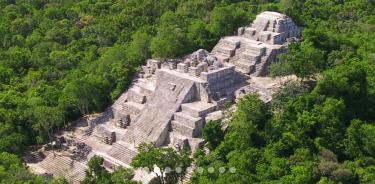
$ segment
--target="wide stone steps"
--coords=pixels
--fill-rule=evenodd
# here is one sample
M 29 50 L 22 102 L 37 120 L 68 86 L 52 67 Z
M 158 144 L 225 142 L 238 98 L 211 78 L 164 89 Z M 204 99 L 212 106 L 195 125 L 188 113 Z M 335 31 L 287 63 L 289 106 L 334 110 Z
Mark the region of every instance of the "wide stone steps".
M 263 56 L 265 54 L 266 50 L 266 48 L 260 45 L 258 45 L 255 43 L 248 43 L 244 42 L 244 43 L 240 48 L 236 50 L 236 54 L 241 53 L 253 53 L 255 55 Z
M 131 162 L 133 157 L 137 154 L 137 152 L 128 148 L 128 147 L 124 145 L 122 145 L 126 143 L 121 144 L 121 142 L 117 142 L 113 144 L 111 149 L 108 154 L 109 155 L 114 158 L 126 164 L 130 165 Z
M 172 119 L 171 125 L 172 131 L 186 137 L 193 137 L 195 138 L 200 136 L 200 132 L 194 128 L 186 125 L 184 123 L 173 120 Z
M 228 62 L 230 57 L 231 56 L 219 53 L 215 53 L 215 58 L 216 56 L 218 60 L 224 62 Z
M 197 167 L 194 163 L 189 167 L 189 170 L 188 168 L 187 172 L 183 178 L 182 181 L 179 181 L 178 184 L 186 184 L 190 183 L 190 179 L 191 179 L 194 172 Z
M 238 69 L 245 73 L 251 73 L 254 69 L 255 62 L 251 62 L 248 60 L 242 59 L 238 59 L 240 60 L 234 61 L 234 64 L 238 67 L 235 69 L 239 70 Z
M 41 167 L 49 172 L 55 176 L 62 177 L 66 178 L 70 183 L 78 183 L 84 179 L 85 177 L 85 170 L 88 168 L 81 163 L 74 161 L 71 159 L 65 156 L 61 156 L 50 154 L 43 161 L 39 163 Z
M 255 61 L 256 63 L 260 62 L 261 56 L 259 55 L 255 55 L 251 53 L 245 53 L 247 52 L 241 54 L 241 58 L 252 61 Z
M 181 104 L 181 108 L 183 112 L 193 117 L 200 118 L 198 117 L 203 117 L 209 113 L 214 111 L 216 110 L 216 106 L 213 104 L 202 102 L 198 101 L 200 102 L 196 102 Z
M 230 58 L 229 62 L 235 63 L 235 61 L 242 59 L 250 61 L 248 62 L 251 63 L 259 63 L 261 60 L 261 56 L 259 55 L 257 55 L 253 53 L 241 52 L 243 53 L 238 54 L 237 53 L 234 57 Z
M 225 38 L 224 38 L 220 40 L 219 41 L 216 46 L 227 47 L 235 49 L 236 48 L 240 45 L 240 42 L 236 40 L 231 40 L 231 39 L 227 37 Z
M 262 73 L 262 71 L 264 67 L 264 62 L 262 62 L 254 66 L 255 67 L 255 71 L 257 71 L 252 74 L 254 76 L 260 76 Z
M 150 81 L 148 81 L 144 79 L 139 79 L 137 83 L 135 83 L 135 86 L 139 87 L 139 92 L 147 96 L 151 95 L 155 90 L 155 85 Z
M 214 47 L 211 53 L 216 54 L 222 54 L 227 56 L 230 57 L 234 55 L 235 51 L 238 47 L 240 43 L 235 41 L 231 41 L 224 38 L 225 39 L 221 39 L 218 44 Z
M 194 128 L 201 126 L 202 126 L 203 122 L 204 122 L 203 118 L 199 117 L 193 117 L 188 114 L 181 112 L 177 112 L 175 113 L 174 114 L 174 120 L 180 122 L 184 123 L 185 125 L 189 127 Z
M 125 133 L 121 139 L 121 140 L 127 143 L 132 145 L 136 144 L 136 145 L 140 143 L 148 143 L 152 142 L 148 139 L 147 140 L 147 135 L 144 134 L 143 128 L 138 126 L 139 127 L 133 128 L 135 127 L 129 127 L 126 133 L 126 135 Z
M 212 53 L 217 54 L 219 53 L 224 55 L 233 56 L 235 52 L 235 48 L 228 47 L 224 46 L 217 46 L 219 47 L 215 47 L 213 51 L 212 52 Z

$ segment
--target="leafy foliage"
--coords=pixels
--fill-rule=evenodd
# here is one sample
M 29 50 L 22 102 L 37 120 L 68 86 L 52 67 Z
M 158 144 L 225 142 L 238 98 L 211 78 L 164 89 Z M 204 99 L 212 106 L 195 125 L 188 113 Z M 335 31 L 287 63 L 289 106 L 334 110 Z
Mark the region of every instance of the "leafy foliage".
M 132 170 L 123 168 L 121 167 L 117 168 L 115 172 L 111 173 L 110 173 L 104 168 L 103 164 L 104 160 L 103 158 L 98 156 L 94 156 L 89 160 L 88 165 L 89 168 L 86 171 L 86 176 L 84 180 L 81 182 L 84 184 L 131 184 L 136 184 L 139 182 L 132 181 L 134 175 Z
M 135 168 L 145 168 L 149 171 L 155 173 L 158 181 L 154 182 L 165 184 L 163 183 L 177 183 L 185 176 L 187 169 L 191 164 L 191 160 L 188 152 L 184 150 L 176 151 L 171 148 L 159 148 L 152 144 L 142 143 L 138 148 L 139 153 L 133 158 L 131 165 Z
M 223 139 L 224 137 L 224 131 L 222 130 L 221 123 L 220 121 L 208 121 L 210 122 L 206 123 L 202 131 L 204 140 L 207 142 L 208 146 L 206 146 L 210 149 L 212 149 L 216 148 Z

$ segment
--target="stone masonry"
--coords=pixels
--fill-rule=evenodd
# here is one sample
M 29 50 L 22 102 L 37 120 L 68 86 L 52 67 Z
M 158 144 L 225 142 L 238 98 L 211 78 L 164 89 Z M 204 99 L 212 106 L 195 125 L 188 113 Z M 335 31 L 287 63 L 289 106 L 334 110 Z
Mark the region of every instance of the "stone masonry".
M 141 71 L 133 81 L 131 85 L 108 110 L 98 117 L 93 125 L 86 127 L 77 127 L 73 132 L 65 132 L 64 136 L 71 137 L 90 153 L 85 154 L 85 159 L 77 159 L 66 151 L 76 148 L 68 148 L 56 153 L 57 157 L 49 152 L 45 152 L 46 158 L 40 163 L 28 163 L 32 171 L 39 174 L 51 174 L 55 176 L 65 176 L 72 183 L 77 183 L 83 179 L 84 172 L 88 159 L 95 155 L 103 157 L 105 161 L 105 167 L 110 170 L 114 170 L 117 166 L 129 167 L 131 160 L 137 153 L 137 147 L 142 143 L 154 143 L 158 146 L 170 146 L 180 150 L 184 146 L 193 152 L 204 145 L 202 137 L 202 127 L 210 120 L 223 118 L 222 108 L 228 103 L 234 103 L 236 98 L 249 93 L 258 93 L 263 101 L 269 101 L 276 85 L 274 81 L 263 76 L 267 74 L 268 65 L 275 60 L 277 54 L 284 52 L 289 42 L 300 35 L 301 31 L 289 17 L 275 12 L 263 12 L 257 16 L 253 24 L 238 29 L 238 35 L 225 37 L 221 39 L 211 52 L 201 49 L 185 57 L 163 61 L 149 59 Z M 154 176 L 138 169 L 134 178 L 147 184 Z M 66 169 L 73 173 L 65 173 Z
M 301 30 L 288 16 L 275 12 L 265 11 L 257 16 L 254 22 L 248 26 L 238 28 L 238 36 L 230 36 L 222 38 L 214 48 L 212 52 L 220 59 L 234 64 L 239 71 L 256 76 L 267 76 L 269 64 L 276 59 L 277 54 L 284 52 L 289 42 L 299 38 L 301 34 Z

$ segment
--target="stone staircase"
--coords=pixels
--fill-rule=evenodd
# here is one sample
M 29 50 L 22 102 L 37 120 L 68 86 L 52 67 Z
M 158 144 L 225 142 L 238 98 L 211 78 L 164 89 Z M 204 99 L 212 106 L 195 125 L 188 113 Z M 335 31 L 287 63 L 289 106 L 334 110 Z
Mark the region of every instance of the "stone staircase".
M 70 183 L 78 184 L 79 183 L 85 178 L 85 171 L 88 167 L 79 162 L 73 160 L 66 156 L 54 155 L 51 152 L 43 161 L 39 163 L 40 166 L 47 171 L 55 176 L 62 177 L 66 178 Z
M 111 149 L 109 150 L 108 155 L 128 165 L 131 163 L 132 159 L 137 153 L 135 150 L 130 149 L 131 145 L 129 145 L 126 143 L 122 141 L 118 141 L 113 144 Z
M 196 102 L 188 103 L 181 104 L 181 112 L 175 112 L 173 118 L 171 122 L 171 131 L 169 134 L 169 139 L 172 146 L 176 144 L 189 144 L 192 151 L 193 151 L 202 146 L 203 140 L 200 138 L 202 133 L 202 129 L 204 125 L 205 121 L 205 116 L 210 113 L 216 111 L 216 105 L 210 103 L 206 103 L 201 101 Z M 179 145 L 182 146 L 184 145 Z
M 182 112 L 183 112 L 193 117 L 200 118 L 198 117 L 203 117 L 209 113 L 214 111 L 216 110 L 216 106 L 214 104 L 210 103 L 203 102 L 201 101 L 196 101 L 198 102 L 187 103 L 181 104 L 181 106 Z
M 229 40 L 231 39 L 223 38 L 218 43 L 213 49 L 211 53 L 215 55 L 219 60 L 226 62 L 228 61 L 230 57 L 234 56 L 235 52 L 235 51 L 239 46 L 240 42 L 234 41 Z
M 170 120 L 172 119 L 174 113 L 179 110 L 181 103 L 192 100 L 195 88 L 195 82 L 188 78 L 180 77 L 176 77 L 174 73 L 172 73 L 168 70 L 164 71 L 160 70 L 157 74 L 158 80 L 155 91 L 149 96 L 142 111 L 132 122 L 127 133 L 122 140 L 132 145 L 133 144 L 136 146 L 143 142 L 153 142 L 159 146 L 165 143 L 168 133 Z
M 270 48 L 269 50 L 268 48 L 264 56 L 265 57 L 262 57 L 260 62 L 259 63 L 255 65 L 255 72 L 251 75 L 256 76 L 265 76 L 263 75 L 267 74 L 268 68 L 271 63 L 271 61 L 276 59 L 276 55 L 280 52 L 281 52 L 282 48 L 274 49 Z
M 204 121 L 203 118 L 199 117 L 193 117 L 183 112 L 178 112 L 174 113 L 174 120 L 172 120 L 171 125 L 172 130 L 175 132 L 177 132 L 184 136 L 188 137 L 192 137 L 195 138 L 200 136 L 200 131 L 203 126 Z
M 260 63 L 266 52 L 266 48 L 263 46 L 258 44 L 258 43 L 251 40 L 247 40 L 242 43 L 240 48 L 236 50 L 235 55 L 228 61 L 236 65 L 236 69 L 244 73 L 250 74 L 256 71 L 256 65 Z
M 191 179 L 194 172 L 197 167 L 194 163 L 189 167 L 189 170 L 188 168 L 187 172 L 183 178 L 182 181 L 179 181 L 178 184 L 186 184 L 190 183 L 190 179 Z
M 142 129 L 146 127 L 147 126 L 140 126 L 136 128 L 132 127 L 128 127 L 127 129 L 127 133 L 122 137 L 121 141 L 125 142 L 128 144 L 126 145 L 131 145 L 132 147 L 136 147 L 138 144 L 143 143 L 148 143 L 152 142 L 152 141 L 148 139 L 142 130 Z
M 119 118 L 122 116 L 126 115 L 130 115 L 132 119 L 138 115 L 142 110 L 148 98 L 153 92 L 155 90 L 154 79 L 152 78 L 147 79 L 139 78 L 133 81 L 133 85 L 128 89 L 126 93 L 122 94 L 118 100 L 116 100 L 116 101 L 112 107 L 114 109 L 113 111 L 115 115 L 115 118 Z

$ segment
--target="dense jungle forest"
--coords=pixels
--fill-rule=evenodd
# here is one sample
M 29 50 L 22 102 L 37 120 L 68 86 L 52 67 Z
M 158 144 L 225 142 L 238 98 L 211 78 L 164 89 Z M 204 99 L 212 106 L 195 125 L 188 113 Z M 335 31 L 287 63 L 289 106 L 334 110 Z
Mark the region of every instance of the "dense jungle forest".
M 268 10 L 285 13 L 303 28 L 303 41 L 289 45 L 289 52 L 280 56 L 279 61 L 270 66 L 271 76 L 283 76 L 295 74 L 300 80 L 287 85 L 275 95 L 270 103 L 265 104 L 254 95 L 250 95 L 240 100 L 226 130 L 210 121 L 203 132 L 210 152 L 198 151 L 193 158 L 197 166 L 204 168 L 204 172 L 195 172 L 190 183 L 251 183 L 274 184 L 284 183 L 311 184 L 315 183 L 324 184 L 375 184 L 375 0 L 82 0 L 0 0 L 0 183 L 66 183 L 63 179 L 52 180 L 32 175 L 22 163 L 21 156 L 29 146 L 45 144 L 54 132 L 72 126 L 71 122 L 85 115 L 104 111 L 127 87 L 135 74 L 148 57 L 162 59 L 180 57 L 201 48 L 210 50 L 222 36 L 235 34 L 238 27 L 250 24 L 258 13 Z M 101 170 L 102 175 L 85 180 L 86 183 L 128 183 L 126 172 L 111 174 Z M 235 166 L 236 172 L 207 172 L 208 167 L 229 169 Z M 93 164 L 96 168 L 101 166 Z

